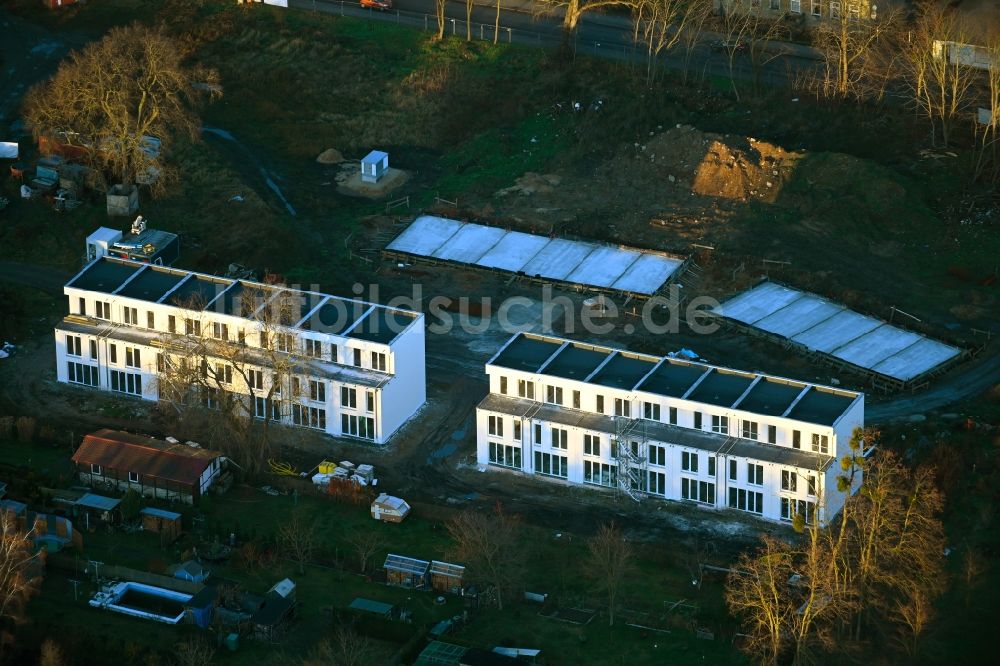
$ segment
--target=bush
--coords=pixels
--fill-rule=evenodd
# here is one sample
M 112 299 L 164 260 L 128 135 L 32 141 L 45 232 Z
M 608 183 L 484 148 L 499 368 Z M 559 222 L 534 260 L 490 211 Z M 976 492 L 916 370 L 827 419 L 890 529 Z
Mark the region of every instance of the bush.
M 36 433 L 37 423 L 35 418 L 26 416 L 22 416 L 17 419 L 16 424 L 17 435 L 20 442 L 29 443 L 33 441 Z

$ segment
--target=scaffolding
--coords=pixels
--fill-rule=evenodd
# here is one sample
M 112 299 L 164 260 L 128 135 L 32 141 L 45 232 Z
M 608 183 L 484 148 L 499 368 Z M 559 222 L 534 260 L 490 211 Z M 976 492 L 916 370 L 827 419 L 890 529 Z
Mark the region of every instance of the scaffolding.
M 647 473 L 648 457 L 646 453 L 647 437 L 644 419 L 625 417 L 615 417 L 615 457 L 618 469 L 617 474 L 618 490 L 637 502 L 641 501 L 647 494 L 648 473 Z

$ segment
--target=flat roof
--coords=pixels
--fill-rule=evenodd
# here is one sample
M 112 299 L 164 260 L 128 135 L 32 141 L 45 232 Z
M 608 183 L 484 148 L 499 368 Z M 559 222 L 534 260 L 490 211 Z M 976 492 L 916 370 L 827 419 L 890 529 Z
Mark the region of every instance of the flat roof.
M 542 370 L 545 374 L 584 382 L 590 374 L 609 357 L 606 351 L 592 349 L 585 345 L 574 343 L 562 348 Z
M 171 304 L 190 309 L 203 310 L 223 292 L 232 282 L 215 279 L 206 276 L 193 274 L 188 277 L 172 292 L 168 295 L 166 301 Z
M 497 270 L 503 270 L 541 279 L 582 285 L 643 296 L 655 294 L 682 266 L 685 259 L 648 250 L 564 239 L 555 239 L 478 224 L 466 223 L 428 215 L 421 215 L 386 247 L 389 251 Z
M 769 378 L 763 378 L 750 390 L 738 404 L 737 408 L 768 416 L 782 416 L 791 404 L 805 389 L 801 386 Z
M 720 316 L 789 340 L 809 350 L 827 355 L 859 368 L 903 382 L 907 382 L 927 373 L 962 354 L 960 349 L 884 322 L 879 319 L 853 311 L 836 302 L 774 282 L 765 282 L 737 295 L 712 310 Z
M 704 366 L 667 359 L 637 388 L 640 390 L 669 397 L 683 397 L 690 389 L 709 369 Z
M 136 277 L 117 290 L 117 295 L 151 302 L 157 302 L 166 294 L 177 286 L 186 276 L 170 272 L 151 270 L 143 270 Z
M 657 360 L 623 352 L 616 352 L 607 363 L 588 379 L 589 382 L 599 385 L 622 389 L 632 389 L 656 366 Z
M 416 318 L 413 313 L 401 311 L 393 311 L 382 308 L 375 308 L 349 330 L 347 336 L 351 338 L 373 342 L 387 344 L 393 340 L 399 332 L 406 328 Z
M 862 393 L 821 386 L 806 382 L 752 372 L 745 372 L 698 362 L 648 355 L 542 335 L 521 332 L 513 336 L 487 364 L 535 374 L 576 380 L 596 385 L 677 398 L 769 416 L 780 416 L 831 427 Z
M 832 424 L 853 402 L 852 398 L 833 391 L 825 390 L 812 386 L 794 406 L 788 414 L 788 418 L 803 421 Z
M 749 387 L 756 377 L 727 371 L 718 368 L 714 368 L 687 397 L 687 399 L 707 404 L 722 406 L 732 406 Z
M 546 360 L 560 348 L 562 341 L 522 336 L 515 336 L 490 362 L 492 364 L 517 370 L 536 372 Z
M 283 286 L 219 277 L 180 269 L 158 266 L 111 257 L 103 257 L 90 263 L 66 284 L 66 288 L 78 289 L 157 303 L 161 302 L 183 308 L 205 310 L 247 319 L 254 313 L 243 314 L 245 307 L 260 306 L 276 297 L 288 299 L 294 306 L 282 309 L 282 324 L 289 327 L 351 337 L 386 345 L 421 317 L 420 313 L 398 308 L 306 290 L 293 289 Z
M 127 263 L 103 258 L 92 263 L 80 273 L 66 286 L 74 288 L 93 291 L 98 291 L 111 294 L 139 269 L 140 264 Z

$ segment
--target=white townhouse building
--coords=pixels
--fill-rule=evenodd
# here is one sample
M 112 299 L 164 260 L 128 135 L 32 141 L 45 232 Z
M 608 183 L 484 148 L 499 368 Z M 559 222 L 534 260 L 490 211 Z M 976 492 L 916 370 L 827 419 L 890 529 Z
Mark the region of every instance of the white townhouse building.
M 481 465 L 580 484 L 620 489 L 636 499 L 655 498 L 687 501 L 710 507 L 735 509 L 773 520 L 791 520 L 796 513 L 826 522 L 840 510 L 846 496 L 837 489 L 839 458 L 848 453 L 853 429 L 863 426 L 864 394 L 667 357 L 658 357 L 534 334 L 518 333 L 485 365 L 491 391 L 477 407 L 477 459 Z
M 221 389 L 252 403 L 253 415 L 341 436 L 385 443 L 426 401 L 424 319 L 420 313 L 309 291 L 214 276 L 104 256 L 90 263 L 64 286 L 70 312 L 55 328 L 57 380 L 150 400 L 166 399 L 161 393 L 166 363 L 174 363 L 174 350 L 188 342 L 195 346 L 205 339 L 217 349 L 236 348 L 246 363 L 237 373 L 225 362 L 235 357 L 202 359 L 201 372 L 210 371 Z M 269 319 L 261 315 L 272 302 L 283 302 L 279 318 Z M 205 404 L 213 405 L 211 394 Z

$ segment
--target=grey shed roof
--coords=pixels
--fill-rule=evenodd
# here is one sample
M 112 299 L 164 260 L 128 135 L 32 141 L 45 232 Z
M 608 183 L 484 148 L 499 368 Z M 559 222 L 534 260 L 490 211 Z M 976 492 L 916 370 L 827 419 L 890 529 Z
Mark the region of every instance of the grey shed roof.
M 462 577 L 465 570 L 465 566 L 435 560 L 430 563 L 430 574 L 443 575 L 454 577 Z
M 145 508 L 140 511 L 140 514 L 144 515 L 148 515 L 169 520 L 176 520 L 181 518 L 181 514 L 151 507 L 149 508 Z
M 74 503 L 74 505 L 102 511 L 111 511 L 118 507 L 122 500 L 107 497 L 91 493 L 87 493 Z
M 384 566 L 385 569 L 416 575 L 426 575 L 431 562 L 399 555 L 389 554 L 386 559 Z
M 393 605 L 364 598 L 356 598 L 347 606 L 351 609 L 368 612 L 384 616 L 389 615 L 393 609 Z

